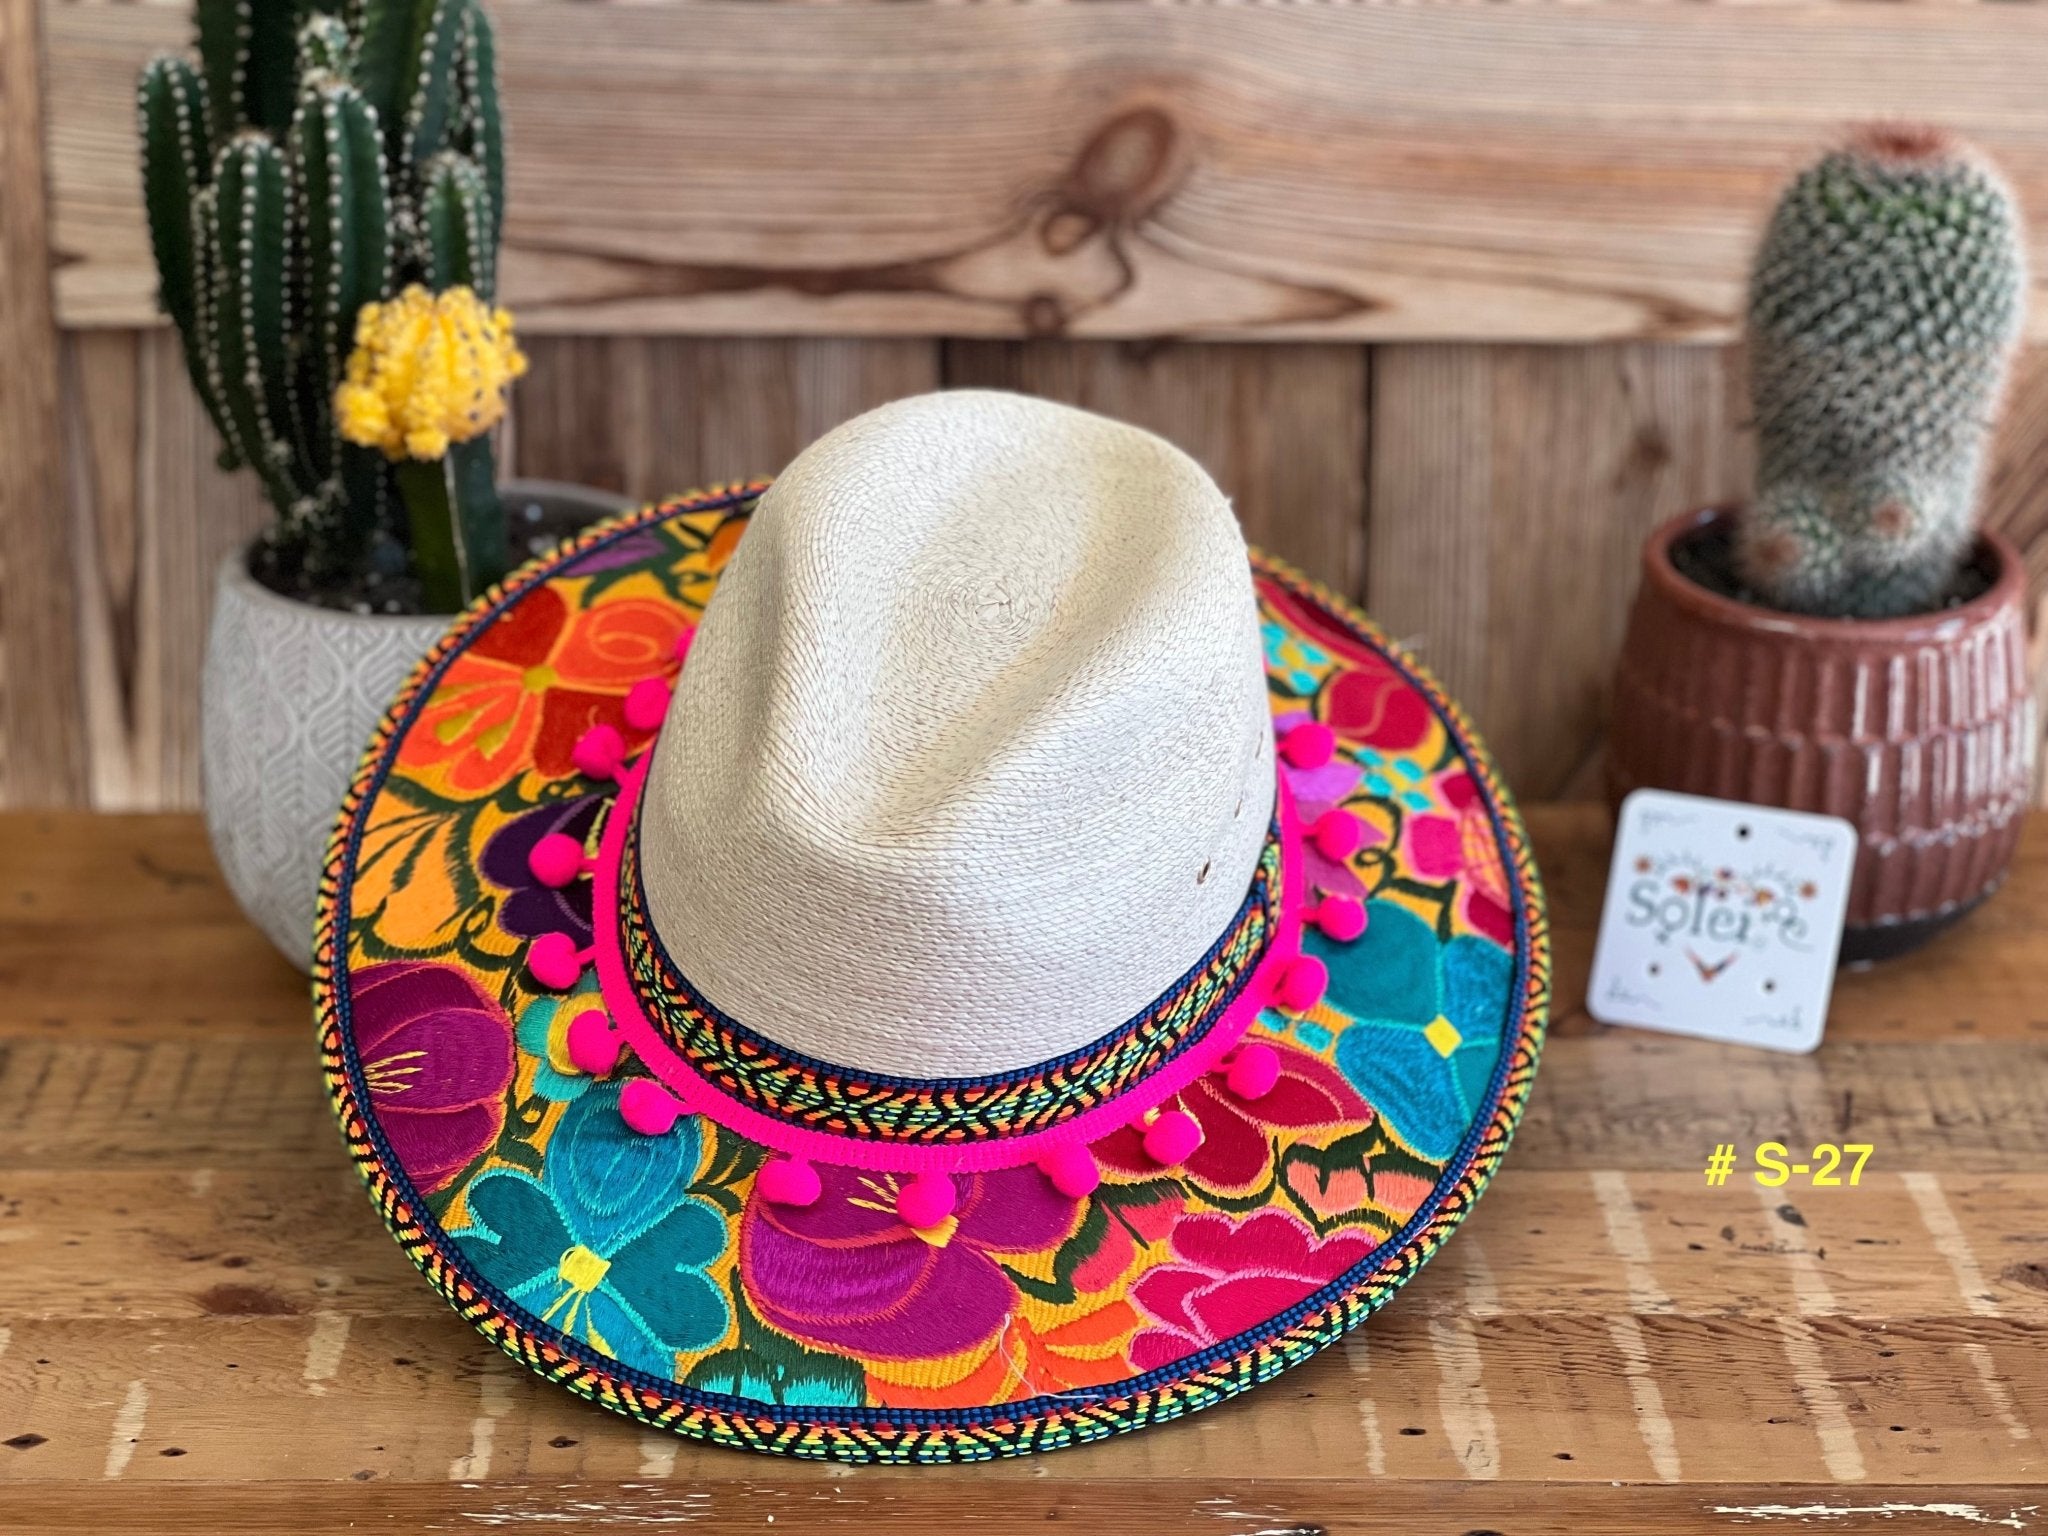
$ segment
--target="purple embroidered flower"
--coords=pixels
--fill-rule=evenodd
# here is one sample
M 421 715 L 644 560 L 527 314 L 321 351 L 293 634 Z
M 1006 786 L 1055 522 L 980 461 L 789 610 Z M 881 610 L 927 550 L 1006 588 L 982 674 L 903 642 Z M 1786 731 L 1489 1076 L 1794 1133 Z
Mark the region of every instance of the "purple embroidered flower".
M 1070 1235 L 1081 1203 L 1060 1195 L 1035 1167 L 955 1177 L 959 1199 L 949 1223 L 922 1235 L 905 1225 L 894 1212 L 898 1176 L 820 1165 L 822 1193 L 810 1207 L 791 1207 L 750 1199 L 741 1230 L 740 1263 L 747 1294 L 762 1318 L 790 1335 L 872 1359 L 906 1360 L 950 1355 L 993 1339 L 1019 1299 L 1015 1286 L 992 1255 L 1040 1252 Z
M 1281 759 L 1280 769 L 1294 798 L 1297 820 L 1303 828 L 1311 827 L 1322 814 L 1343 804 L 1356 790 L 1363 775 L 1361 767 L 1340 749 L 1327 764 L 1315 769 L 1296 769 Z M 1316 849 L 1313 843 L 1304 838 L 1302 848 L 1308 885 L 1311 891 L 1363 900 L 1367 894 L 1364 885 L 1347 861 L 1333 860 Z M 1362 848 L 1384 840 L 1384 834 L 1368 820 L 1361 820 Z M 1282 735 L 1292 726 L 1309 720 L 1305 713 L 1293 713 L 1275 718 L 1276 734 Z
M 668 552 L 669 547 L 657 532 L 645 530 L 617 538 L 602 548 L 585 555 L 572 564 L 575 575 L 585 575 L 622 568 L 656 559 Z
M 391 1145 L 396 1160 L 423 1194 L 439 1191 L 498 1138 L 506 1113 L 506 1093 L 514 1077 L 513 1029 L 504 1012 L 467 973 L 450 965 L 413 961 L 376 964 L 351 971 L 349 989 L 353 1038 L 368 1091 L 369 1111 Z
M 500 828 L 486 843 L 479 865 L 484 878 L 510 892 L 500 904 L 496 920 L 505 933 L 529 940 L 551 932 L 566 932 L 580 949 L 592 942 L 592 901 L 590 881 L 579 877 L 560 889 L 549 888 L 535 878 L 527 862 L 533 848 L 544 836 L 560 831 L 582 842 L 595 823 L 604 799 L 593 795 L 562 800 L 527 811 Z

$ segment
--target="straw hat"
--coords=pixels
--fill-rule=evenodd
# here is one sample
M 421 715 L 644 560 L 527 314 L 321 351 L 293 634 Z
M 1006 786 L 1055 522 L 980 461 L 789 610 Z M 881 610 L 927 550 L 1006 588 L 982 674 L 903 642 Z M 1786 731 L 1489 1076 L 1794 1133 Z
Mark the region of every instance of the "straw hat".
M 1547 965 L 1539 896 L 1518 823 L 1472 735 L 1434 686 L 1343 604 L 1247 550 L 1225 498 L 1186 455 L 1138 429 L 1024 397 L 961 391 L 904 400 L 848 423 L 806 450 L 772 487 L 734 486 L 615 519 L 518 575 L 456 624 L 391 710 L 342 814 L 319 919 L 317 983 L 331 1089 L 350 1145 L 393 1232 L 464 1316 L 536 1369 L 643 1421 L 726 1443 L 851 1460 L 969 1460 L 1078 1442 L 1208 1405 L 1306 1356 L 1383 1302 L 1457 1223 L 1498 1160 L 1533 1076 Z

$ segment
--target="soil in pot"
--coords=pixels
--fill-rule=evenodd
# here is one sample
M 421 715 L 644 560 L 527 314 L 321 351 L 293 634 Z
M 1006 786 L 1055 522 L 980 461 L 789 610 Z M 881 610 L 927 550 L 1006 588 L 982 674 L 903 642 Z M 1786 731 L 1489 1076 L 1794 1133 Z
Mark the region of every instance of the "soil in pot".
M 1859 852 L 1842 955 L 1846 964 L 1905 952 L 1950 924 L 1994 891 L 2010 865 L 2031 787 L 2038 726 L 2027 673 L 2021 565 L 2009 542 L 1985 533 L 1944 608 L 1877 622 L 1789 614 L 1744 601 L 1728 558 L 1733 516 L 1724 510 L 1686 515 L 1655 531 L 1645 546 L 1642 577 L 1620 656 L 1607 758 L 1611 800 L 1644 786 L 1842 816 L 1859 830 Z
M 1773 611 L 1761 596 L 1744 584 L 1737 572 L 1733 520 L 1712 517 L 1699 521 L 1669 545 L 1670 562 L 1677 573 L 1708 592 L 1751 607 Z M 1936 609 L 1955 609 L 1975 600 L 1993 588 L 1999 565 L 1987 546 L 1980 546 L 1960 569 Z
M 249 574 L 266 589 L 293 602 L 362 616 L 411 616 L 423 613 L 418 580 L 406 568 L 404 551 L 393 542 L 374 552 L 368 567 L 340 585 L 310 583 L 301 562 L 283 560 L 276 549 L 261 540 L 250 550 Z M 499 492 L 508 527 L 511 570 L 544 553 L 590 524 L 629 505 L 627 498 L 581 486 L 542 480 L 515 479 L 502 485 Z

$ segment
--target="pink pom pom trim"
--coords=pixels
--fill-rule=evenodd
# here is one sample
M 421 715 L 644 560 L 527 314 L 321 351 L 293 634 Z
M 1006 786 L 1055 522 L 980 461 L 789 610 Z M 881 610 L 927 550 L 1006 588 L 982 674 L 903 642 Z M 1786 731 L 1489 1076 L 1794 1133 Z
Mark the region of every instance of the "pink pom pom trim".
M 1338 896 L 1326 896 L 1309 912 L 1309 918 L 1323 935 L 1339 942 L 1350 942 L 1362 936 L 1367 926 L 1367 912 L 1363 903 L 1353 898 Z
M 627 695 L 624 705 L 624 715 L 628 725 L 637 731 L 652 732 L 659 730 L 665 720 L 671 697 L 671 690 L 666 682 L 659 678 L 647 678 L 634 685 Z
M 568 885 L 594 865 L 585 856 L 583 844 L 573 836 L 557 832 L 542 837 L 529 852 L 528 867 L 534 878 L 546 886 L 558 889 Z
M 944 1173 L 928 1171 L 916 1176 L 899 1190 L 896 1202 L 897 1215 L 909 1226 L 923 1230 L 939 1227 L 953 1212 L 957 1202 L 957 1193 L 952 1180 Z
M 1331 762 L 1335 749 L 1335 733 L 1329 725 L 1311 721 L 1294 726 L 1286 732 L 1280 743 L 1281 754 L 1290 765 L 1301 770 L 1314 770 Z
M 583 732 L 572 749 L 571 760 L 579 773 L 591 778 L 608 779 L 619 777 L 624 760 L 624 741 L 617 729 L 601 722 Z
M 792 1159 L 904 1175 L 928 1171 L 957 1175 L 1033 1166 L 1065 1144 L 1085 1146 L 1134 1123 L 1149 1108 L 1163 1104 L 1204 1075 L 1218 1071 L 1264 1008 L 1275 1006 L 1284 978 L 1298 961 L 1303 924 L 1311 904 L 1303 855 L 1305 832 L 1284 776 L 1275 784 L 1282 845 L 1282 895 L 1275 929 L 1265 952 L 1227 1010 L 1201 1041 L 1146 1077 L 1140 1084 L 1047 1130 L 963 1144 L 911 1145 L 854 1138 L 801 1126 L 752 1106 L 712 1085 L 681 1058 L 645 1013 L 626 964 L 616 912 L 624 851 L 649 760 L 644 755 L 624 769 L 617 798 L 605 820 L 592 891 L 597 912 L 595 964 L 605 1003 L 626 1045 L 686 1108 Z
M 567 934 L 556 932 L 542 935 L 534 941 L 527 958 L 527 966 L 534 979 L 551 990 L 567 990 L 575 985 L 584 967 L 592 958 L 593 948 L 578 949 Z
M 1312 826 L 1309 837 L 1319 852 L 1333 861 L 1343 861 L 1357 850 L 1362 840 L 1363 830 L 1359 819 L 1351 812 L 1338 808 L 1325 812 Z
M 1277 1084 L 1281 1068 L 1278 1053 L 1268 1044 L 1254 1042 L 1242 1046 L 1234 1056 L 1225 1074 L 1228 1090 L 1238 1098 L 1250 1101 L 1265 1097 Z
M 1297 956 L 1282 974 L 1274 994 L 1274 1001 L 1283 1011 L 1298 1014 L 1307 1012 L 1321 1001 L 1328 984 L 1328 972 L 1323 962 L 1312 956 Z
M 684 1109 L 682 1102 L 653 1080 L 645 1077 L 630 1079 L 621 1090 L 619 1108 L 621 1117 L 630 1128 L 643 1135 L 660 1136 L 671 1130 Z
M 1143 1132 L 1143 1148 L 1149 1158 L 1164 1167 L 1171 1167 L 1182 1163 L 1198 1149 L 1203 1138 L 1199 1123 L 1183 1110 L 1167 1110 L 1160 1113 Z
M 1038 1165 L 1061 1195 L 1074 1199 L 1084 1198 L 1095 1190 L 1101 1182 L 1100 1168 L 1094 1156 L 1086 1146 L 1070 1143 L 1051 1149 L 1038 1160 Z
M 623 1043 L 609 1016 L 600 1009 L 590 1009 L 571 1021 L 566 1037 L 568 1055 L 579 1071 L 595 1077 L 605 1077 L 615 1069 L 621 1056 Z
M 755 1188 L 760 1197 L 773 1204 L 792 1207 L 809 1207 L 820 1198 L 822 1187 L 820 1176 L 811 1164 L 799 1159 L 779 1157 L 766 1162 L 757 1174 Z

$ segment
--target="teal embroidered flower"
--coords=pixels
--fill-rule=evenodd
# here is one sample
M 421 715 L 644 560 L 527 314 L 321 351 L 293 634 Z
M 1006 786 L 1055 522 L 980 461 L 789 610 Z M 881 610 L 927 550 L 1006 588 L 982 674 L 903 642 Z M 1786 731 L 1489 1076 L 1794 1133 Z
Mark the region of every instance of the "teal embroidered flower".
M 1434 1161 L 1448 1160 L 1479 1111 L 1500 1053 L 1504 1018 L 1512 1001 L 1512 960 L 1507 951 L 1486 939 L 1462 934 L 1442 943 L 1424 919 L 1391 901 L 1371 901 L 1366 932 L 1351 944 L 1336 944 L 1310 933 L 1304 945 L 1328 964 L 1331 979 L 1324 1003 L 1346 1017 L 1335 1048 L 1335 1064 L 1415 1152 Z
M 699 1159 L 701 1140 L 697 1120 L 685 1117 L 664 1137 L 643 1136 L 624 1125 L 617 1108 L 619 1084 L 605 1082 L 569 1103 L 547 1146 L 540 1179 L 517 1170 L 491 1169 L 467 1186 L 468 1227 L 451 1235 L 477 1273 L 541 1320 L 627 1365 L 664 1378 L 674 1375 L 677 1354 L 705 1350 L 725 1336 L 731 1316 L 725 1295 L 704 1273 L 726 1248 L 727 1225 L 712 1203 L 686 1191 Z
M 1330 666 L 1330 656 L 1307 640 L 1292 634 L 1284 624 L 1268 620 L 1262 623 L 1262 637 L 1268 671 L 1284 679 L 1289 691 L 1301 698 L 1312 698 L 1319 684 L 1321 670 Z
M 566 1034 L 569 1025 L 583 1010 L 600 1005 L 594 985 L 586 996 L 543 996 L 531 1002 L 519 1016 L 515 1036 L 519 1050 L 536 1062 L 533 1091 L 551 1102 L 567 1102 L 581 1097 L 592 1086 L 592 1078 L 574 1070 L 567 1053 Z

